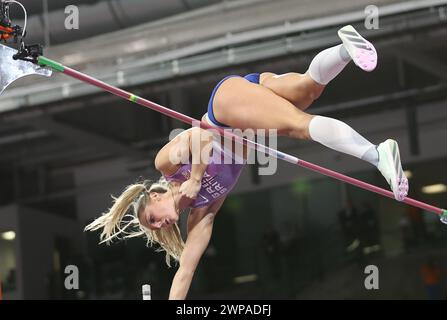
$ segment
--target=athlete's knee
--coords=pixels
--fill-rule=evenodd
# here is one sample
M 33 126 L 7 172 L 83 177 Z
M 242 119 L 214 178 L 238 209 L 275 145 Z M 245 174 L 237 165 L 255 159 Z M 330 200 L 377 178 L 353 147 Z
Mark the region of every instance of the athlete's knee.
M 321 85 L 312 80 L 309 76 L 305 75 L 299 75 L 299 77 L 294 77 L 290 84 L 289 83 L 288 92 L 289 100 L 293 103 L 298 107 L 303 110 L 300 106 L 305 106 L 304 109 L 311 105 L 312 103 L 320 97 L 325 87 Z
M 314 101 L 318 99 L 321 95 L 324 89 L 325 88 L 323 88 L 316 86 L 309 90 L 309 96 L 312 101 Z
M 325 87 L 324 85 L 318 83 L 314 80 L 306 73 L 304 76 L 303 74 L 305 86 L 304 84 L 304 91 L 305 89 L 307 99 L 313 102 L 314 101 L 318 99 L 321 95 Z
M 277 75 L 274 73 L 268 72 L 264 72 L 260 74 L 259 84 L 264 86 L 268 87 L 268 83 Z
M 285 135 L 286 135 L 292 138 L 304 140 L 311 140 L 310 134 L 309 131 L 309 124 L 312 119 L 315 116 L 304 113 L 302 113 L 290 121 L 289 122 L 285 131 Z

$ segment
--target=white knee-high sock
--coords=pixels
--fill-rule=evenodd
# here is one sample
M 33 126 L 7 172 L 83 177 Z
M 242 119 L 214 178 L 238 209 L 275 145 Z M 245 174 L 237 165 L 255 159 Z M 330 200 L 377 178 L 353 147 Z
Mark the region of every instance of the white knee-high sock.
M 322 85 L 326 85 L 338 75 L 346 66 L 351 60 L 351 58 L 348 53 L 348 52 L 342 44 L 329 48 L 317 54 L 312 61 L 307 72 L 313 80 Z
M 327 147 L 337 151 L 345 153 L 366 161 L 376 166 L 378 165 L 379 155 L 375 145 L 374 145 L 363 137 L 348 125 L 338 120 L 321 116 L 316 116 L 309 122 L 309 132 L 312 139 L 313 140 L 322 144 Z

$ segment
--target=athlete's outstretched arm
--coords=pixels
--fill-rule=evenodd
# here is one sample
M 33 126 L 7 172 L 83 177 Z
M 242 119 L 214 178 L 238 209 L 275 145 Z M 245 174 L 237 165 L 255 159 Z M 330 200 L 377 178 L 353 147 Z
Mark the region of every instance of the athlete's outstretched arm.
M 188 218 L 188 234 L 184 249 L 181 256 L 179 269 L 177 271 L 173 280 L 169 297 L 170 300 L 180 300 L 185 299 L 189 290 L 195 271 L 200 260 L 208 245 L 211 238 L 213 225 L 215 216 L 225 200 L 225 196 L 207 207 L 192 209 Z

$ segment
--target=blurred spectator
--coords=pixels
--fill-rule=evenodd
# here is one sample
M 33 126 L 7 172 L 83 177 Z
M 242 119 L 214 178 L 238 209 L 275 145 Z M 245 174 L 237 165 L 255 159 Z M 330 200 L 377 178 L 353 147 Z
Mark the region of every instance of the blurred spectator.
M 417 246 L 421 244 L 426 238 L 426 233 L 425 222 L 423 218 L 423 215 L 421 210 L 415 207 L 411 206 L 407 206 L 407 211 L 406 211 L 408 219 L 411 232 L 410 245 L 414 245 Z
M 204 253 L 204 259 L 203 257 L 204 262 L 202 265 L 202 272 L 205 280 L 203 284 L 207 292 L 215 292 L 219 287 L 221 283 L 221 277 L 216 277 L 216 270 L 219 270 L 219 263 L 217 254 L 217 250 L 212 240 Z
M 441 268 L 438 266 L 433 257 L 429 257 L 426 262 L 422 265 L 421 270 L 422 279 L 427 293 L 428 299 L 433 300 L 437 300 L 441 299 Z
M 399 226 L 401 231 L 402 239 L 404 246 L 405 252 L 408 252 L 411 245 L 412 234 L 411 229 L 410 222 L 408 217 L 406 214 L 402 215 L 399 221 Z
M 267 225 L 263 233 L 261 241 L 262 250 L 266 257 L 270 275 L 272 279 L 277 279 L 281 277 L 280 261 L 279 257 L 280 251 L 280 240 L 278 232 L 270 225 Z
M 361 223 L 359 214 L 357 209 L 353 205 L 349 200 L 347 202 L 344 208 L 338 212 L 338 218 L 343 236 L 344 242 L 345 251 L 348 255 L 349 258 L 354 260 L 360 267 L 364 264 L 363 249 L 363 245 L 361 242 L 361 237 L 360 233 L 361 229 Z
M 379 243 L 379 226 L 376 214 L 371 204 L 367 202 L 363 202 L 362 207 L 360 211 L 360 221 L 364 228 L 365 232 L 363 236 L 365 242 L 367 246 L 375 245 Z
M 283 264 L 283 279 L 284 287 L 293 290 L 295 282 L 295 270 L 297 270 L 297 266 L 298 248 L 298 228 L 296 224 L 293 220 L 287 220 L 282 223 L 280 238 L 280 244 L 282 256 Z
M 10 269 L 3 283 L 3 291 L 6 292 L 10 291 L 14 291 L 16 287 L 16 272 L 14 268 Z
M 353 243 L 354 243 L 359 241 L 358 232 L 358 221 L 359 217 L 356 209 L 349 200 L 343 209 L 338 212 L 338 218 L 343 235 L 345 244 L 345 249 L 346 247 L 349 252 L 348 248 L 352 247 Z
M 361 209 L 359 213 L 359 225 L 360 245 L 363 251 L 363 254 L 368 255 L 372 254 L 380 250 L 379 225 L 376 214 L 371 204 L 367 202 L 363 202 Z

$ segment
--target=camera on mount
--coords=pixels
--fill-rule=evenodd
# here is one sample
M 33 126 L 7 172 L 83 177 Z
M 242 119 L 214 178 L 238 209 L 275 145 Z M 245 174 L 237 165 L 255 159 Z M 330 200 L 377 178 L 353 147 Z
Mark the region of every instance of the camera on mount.
M 36 63 L 39 57 L 39 56 L 43 55 L 43 46 L 39 44 L 34 44 L 36 45 L 23 45 L 21 49 L 13 57 L 14 60 L 22 60 L 31 62 Z

